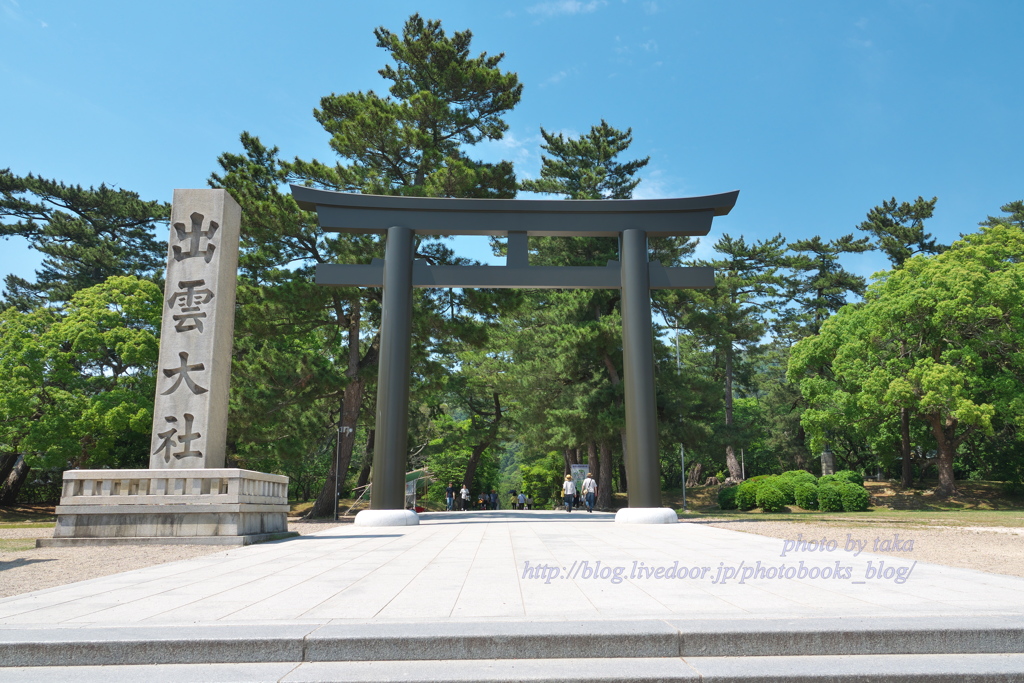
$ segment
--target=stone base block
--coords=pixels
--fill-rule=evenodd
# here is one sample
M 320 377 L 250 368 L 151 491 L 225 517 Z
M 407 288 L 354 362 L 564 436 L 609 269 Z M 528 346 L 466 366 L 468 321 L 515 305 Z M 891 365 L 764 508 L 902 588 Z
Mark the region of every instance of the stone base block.
M 615 520 L 616 523 L 634 524 L 672 524 L 677 523 L 678 519 L 676 512 L 672 509 L 668 508 L 622 508 L 616 513 Z
M 410 526 L 419 524 L 419 517 L 413 510 L 375 510 L 371 509 L 358 512 L 353 523 L 360 526 Z
M 242 545 L 288 536 L 287 477 L 236 469 L 206 470 L 94 470 L 65 472 L 62 502 L 56 509 L 57 522 L 53 537 L 38 547 L 135 543 L 190 543 Z

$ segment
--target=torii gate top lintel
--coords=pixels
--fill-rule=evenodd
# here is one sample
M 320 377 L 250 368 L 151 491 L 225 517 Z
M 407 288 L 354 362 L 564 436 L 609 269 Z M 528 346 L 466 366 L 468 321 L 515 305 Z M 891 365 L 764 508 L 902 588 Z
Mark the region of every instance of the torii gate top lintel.
M 292 185 L 292 194 L 301 208 L 317 212 L 321 228 L 328 232 L 385 233 L 390 227 L 403 226 L 420 235 L 479 235 L 502 236 L 510 232 L 525 232 L 530 236 L 577 236 L 584 237 L 619 236 L 626 229 L 643 229 L 648 236 L 703 236 L 709 233 L 713 217 L 729 214 L 737 199 L 739 191 L 698 197 L 634 200 L 571 200 L 468 199 L 387 196 L 346 193 Z

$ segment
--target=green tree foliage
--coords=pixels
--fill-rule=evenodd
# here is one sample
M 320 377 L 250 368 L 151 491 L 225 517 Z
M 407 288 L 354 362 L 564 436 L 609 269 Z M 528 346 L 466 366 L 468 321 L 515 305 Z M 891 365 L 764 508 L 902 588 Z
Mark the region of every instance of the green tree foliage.
M 788 369 L 792 378 L 800 378 L 801 388 L 811 407 L 804 414 L 804 424 L 814 441 L 821 445 L 831 430 L 848 423 L 879 424 L 903 409 L 928 427 L 938 453 L 939 493 L 947 496 L 956 492 L 953 465 L 960 446 L 973 432 L 992 433 L 996 416 L 1016 425 L 1022 412 L 1021 352 L 1024 321 L 1021 304 L 1024 250 L 1024 235 L 1018 229 L 998 224 L 962 239 L 948 251 L 932 258 L 916 257 L 870 287 L 864 305 L 846 307 L 823 325 L 820 334 L 797 343 Z M 831 377 L 806 376 L 807 367 L 831 366 Z
M 148 461 L 162 297 L 158 285 L 135 277 L 119 276 L 73 294 L 63 310 L 42 307 L 26 313 L 10 308 L 0 314 L 0 476 L 0 481 L 8 480 L 7 491 L 0 493 L 7 503 L 12 501 L 30 468 L 63 470 L 73 467 L 144 467 Z M 9 477 L 16 469 L 22 481 L 12 481 Z
M 917 254 L 939 254 L 947 248 L 939 243 L 924 229 L 924 221 L 932 217 L 937 198 L 926 200 L 919 196 L 913 203 L 905 202 L 899 203 L 893 198 L 870 210 L 865 221 L 857 227 L 875 238 L 875 247 L 883 251 L 890 260 L 894 268 L 900 268 L 906 260 Z
M 26 312 L 45 302 L 67 302 L 77 291 L 102 283 L 109 277 L 127 275 L 154 279 L 166 260 L 166 245 L 154 237 L 154 230 L 165 231 L 170 205 L 161 202 L 141 200 L 136 193 L 102 185 L 98 188 L 74 186 L 32 175 L 16 176 L 7 168 L 0 171 L 0 237 L 18 236 L 27 240 L 30 247 L 44 255 L 42 267 L 36 274 L 36 283 L 11 275 L 7 276 L 0 308 L 12 306 Z

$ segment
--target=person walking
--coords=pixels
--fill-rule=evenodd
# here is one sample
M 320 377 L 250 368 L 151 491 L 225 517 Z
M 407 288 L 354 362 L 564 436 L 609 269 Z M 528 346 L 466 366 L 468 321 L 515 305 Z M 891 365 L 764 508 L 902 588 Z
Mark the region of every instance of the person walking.
M 526 509 L 528 509 L 532 510 L 533 501 L 532 497 L 528 495 L 526 498 Z
M 526 498 L 524 493 L 520 492 L 517 497 L 517 510 L 521 510 L 525 509 L 525 502 Z
M 588 472 L 581 486 L 587 509 L 592 514 L 596 499 L 597 486 L 595 481 L 592 477 L 591 473 Z
M 576 495 L 576 488 L 571 475 L 565 475 L 565 481 L 562 486 L 562 491 L 564 499 L 564 504 L 567 512 L 571 513 Z
M 467 511 L 470 506 L 470 493 L 468 488 L 464 483 L 460 491 L 461 507 L 463 511 Z
M 455 506 L 456 489 L 453 482 L 449 482 L 445 492 L 446 500 L 446 511 L 453 511 Z

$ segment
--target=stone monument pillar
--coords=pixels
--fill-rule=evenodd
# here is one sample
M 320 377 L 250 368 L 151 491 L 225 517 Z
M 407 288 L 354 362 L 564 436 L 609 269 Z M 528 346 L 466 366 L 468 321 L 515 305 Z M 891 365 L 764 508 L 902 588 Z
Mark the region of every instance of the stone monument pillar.
M 54 539 L 40 539 L 38 546 L 127 543 L 209 543 L 238 545 L 295 535 L 287 532 L 287 477 L 232 468 L 224 468 L 241 208 L 225 190 L 174 190 L 154 412 L 148 470 L 69 470 L 65 474 Z

